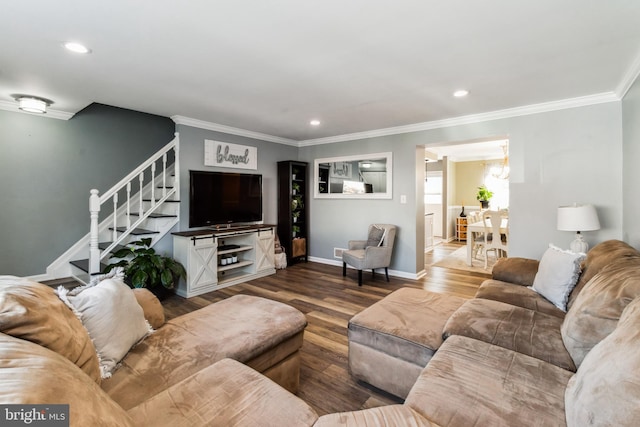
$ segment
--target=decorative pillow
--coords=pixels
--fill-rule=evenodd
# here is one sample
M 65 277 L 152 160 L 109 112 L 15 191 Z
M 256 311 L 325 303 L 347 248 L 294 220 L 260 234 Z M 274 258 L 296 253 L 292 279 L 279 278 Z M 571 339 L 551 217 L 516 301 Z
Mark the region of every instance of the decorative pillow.
M 83 325 L 56 295 L 54 289 L 48 286 L 22 278 L 11 276 L 0 276 L 0 332 L 43 346 L 59 354 L 72 362 L 82 369 L 93 381 L 100 382 L 100 369 L 95 347 Z
M 633 257 L 629 258 L 622 258 L 605 267 L 590 280 L 578 295 L 565 317 L 561 327 L 561 332 L 564 345 L 574 361 L 575 365 L 579 367 L 586 355 L 600 342 L 614 330 L 625 307 L 640 296 L 640 258 Z
M 109 378 L 114 370 L 130 349 L 153 331 L 150 325 L 145 319 L 143 309 L 138 303 L 132 290 L 125 284 L 121 278 L 114 277 L 103 280 L 93 286 L 88 286 L 68 292 L 63 288 L 58 288 L 58 293 L 61 299 L 69 305 L 80 319 L 94 342 L 100 363 L 101 378 Z
M 370 227 L 367 241 L 365 246 L 368 247 L 372 246 L 377 247 L 382 245 L 385 235 L 386 229 L 374 225 Z
M 581 270 L 581 264 L 587 254 L 563 250 L 551 244 L 541 258 L 538 269 L 534 279 L 532 289 L 552 303 L 561 310 L 566 312 L 566 308 L 569 296 L 572 290 L 575 286 L 579 278 Z
M 145 319 L 148 321 L 152 328 L 156 329 L 161 327 L 165 322 L 165 317 L 164 310 L 159 300 L 152 292 L 145 288 L 136 288 L 132 290 L 138 303 L 143 309 Z
M 637 346 L 640 341 L 640 298 L 636 298 L 624 310 L 615 330 L 592 349 L 586 357 L 575 375 L 569 380 L 565 393 L 566 422 L 568 427 L 605 425 L 612 426 L 626 426 L 637 425 L 640 418 L 640 353 Z
M 34 343 L 0 333 L 0 403 L 5 404 L 36 405 L 69 404 L 66 422 L 34 422 L 30 425 L 63 425 L 82 426 L 134 426 L 133 422 L 125 410 L 113 401 L 99 385 L 65 357 Z M 15 421 L 5 423 L 9 425 L 29 425 L 26 421 Z M 64 310 L 71 311 L 63 305 Z

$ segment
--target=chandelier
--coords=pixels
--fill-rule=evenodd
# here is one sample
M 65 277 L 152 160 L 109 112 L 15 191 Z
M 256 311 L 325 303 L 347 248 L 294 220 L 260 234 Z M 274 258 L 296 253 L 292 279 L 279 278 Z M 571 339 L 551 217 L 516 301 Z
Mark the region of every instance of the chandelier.
M 508 149 L 508 145 L 506 143 L 502 146 L 503 154 L 503 158 L 502 163 L 499 169 L 497 167 L 492 169 L 491 175 L 495 178 L 505 180 L 509 179 L 510 170 L 509 165 Z

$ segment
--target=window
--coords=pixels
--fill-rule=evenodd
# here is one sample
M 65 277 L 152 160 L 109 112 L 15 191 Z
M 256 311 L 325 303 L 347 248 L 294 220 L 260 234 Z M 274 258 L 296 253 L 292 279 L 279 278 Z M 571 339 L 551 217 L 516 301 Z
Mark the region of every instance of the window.
M 427 172 L 427 176 L 425 185 L 425 189 L 424 204 L 442 204 L 442 192 L 443 184 L 442 171 L 434 171 L 432 172 Z
M 507 165 L 506 170 L 501 162 L 495 162 L 497 163 L 487 164 L 484 181 L 487 188 L 494 193 L 490 201 L 490 208 L 496 210 L 509 208 L 509 190 L 508 167 Z M 506 178 L 502 178 L 501 176 L 506 176 Z

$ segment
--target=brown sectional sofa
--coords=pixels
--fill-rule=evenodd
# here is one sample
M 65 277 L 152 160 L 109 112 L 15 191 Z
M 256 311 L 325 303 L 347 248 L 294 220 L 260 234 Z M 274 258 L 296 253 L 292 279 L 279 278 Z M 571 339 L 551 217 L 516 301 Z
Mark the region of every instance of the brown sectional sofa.
M 178 425 L 224 425 L 227 420 L 238 416 L 247 423 L 251 414 L 239 406 L 235 415 L 230 404 L 212 412 L 210 388 L 216 388 L 230 400 L 242 395 L 261 397 L 256 391 L 236 384 L 259 375 L 270 390 L 269 398 L 280 404 L 288 402 L 289 411 L 273 420 L 291 421 L 307 417 L 312 424 L 318 416 L 306 404 L 298 402 L 290 392 L 296 392 L 299 384 L 299 350 L 302 345 L 306 319 L 301 312 L 285 304 L 258 297 L 239 295 L 218 302 L 164 323 L 164 312 L 158 300 L 147 290 L 137 290 L 133 292 L 144 316 L 156 330 L 130 351 L 110 378 L 101 378 L 96 351 L 83 324 L 50 288 L 45 285 L 10 276 L 0 276 L 0 404 L 69 404 L 71 426 Z
M 125 365 L 113 376 L 123 375 L 122 387 L 101 387 L 70 358 L 23 339 L 0 333 L 0 403 L 16 402 L 28 395 L 35 404 L 53 396 L 42 387 L 46 384 L 62 402 L 77 402 L 76 412 L 89 412 L 82 425 L 253 426 L 540 426 L 639 425 L 640 410 L 640 252 L 620 241 L 608 241 L 595 246 L 585 258 L 579 282 L 571 295 L 567 314 L 530 289 L 538 268 L 538 261 L 515 258 L 501 260 L 494 268 L 493 278 L 482 283 L 474 299 L 462 300 L 415 289 L 397 291 L 353 318 L 349 334 L 356 344 L 350 358 L 369 358 L 349 362 L 360 373 L 388 371 L 378 386 L 392 382 L 396 370 L 400 384 L 413 381 L 403 404 L 318 416 L 306 403 L 249 366 L 268 372 L 260 362 L 272 357 L 248 356 L 237 361 L 225 357 L 212 346 L 197 354 L 183 349 L 166 355 L 158 349 L 183 345 L 177 337 L 193 328 L 201 330 L 211 323 L 200 320 L 206 311 L 169 326 L 166 338 L 142 344 L 158 346 L 154 351 L 138 345 L 142 361 Z M 177 358 L 167 365 L 176 370 L 193 364 L 181 379 L 172 379 L 172 373 L 163 371 L 157 385 L 148 374 L 136 372 L 142 366 L 160 368 L 167 357 Z M 207 363 L 198 360 L 211 352 L 216 353 Z M 75 387 L 60 387 L 60 381 L 72 381 Z M 386 391 L 403 394 L 405 386 Z M 153 385 L 148 391 L 140 385 L 147 382 Z M 20 380 L 20 391 L 10 387 Z M 149 302 L 141 302 L 150 313 Z M 207 339 L 207 333 L 197 339 Z
M 640 252 L 620 241 L 606 241 L 594 247 L 583 262 L 581 275 L 569 299 L 567 314 L 530 289 L 538 270 L 538 261 L 518 258 L 503 259 L 494 267 L 492 279 L 484 282 L 473 299 L 464 302 L 449 316 L 442 331 L 444 341 L 421 372 L 403 404 L 436 426 L 536 426 L 637 425 L 640 421 L 640 339 Z M 363 415 L 335 415 L 320 417 L 319 425 L 367 425 L 346 420 L 365 419 Z M 405 320 L 413 319 L 420 306 L 404 306 Z M 438 322 L 405 322 L 409 328 L 434 327 Z M 380 330 L 380 335 L 388 341 L 389 330 Z M 388 367 L 378 364 L 374 370 L 383 371 Z M 376 305 L 366 309 L 381 313 Z

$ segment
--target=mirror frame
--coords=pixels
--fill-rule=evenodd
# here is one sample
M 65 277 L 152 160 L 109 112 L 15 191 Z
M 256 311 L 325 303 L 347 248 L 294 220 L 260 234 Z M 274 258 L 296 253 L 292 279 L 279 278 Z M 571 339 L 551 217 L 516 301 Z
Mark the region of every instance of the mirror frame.
M 369 154 L 344 156 L 325 158 L 319 158 L 314 160 L 314 177 L 313 181 L 314 191 L 314 198 L 323 199 L 392 199 L 392 168 L 393 164 L 392 159 L 392 152 L 384 152 L 382 153 L 375 153 Z M 383 193 L 345 194 L 341 193 L 319 193 L 319 165 L 322 163 L 345 162 L 386 159 L 387 170 L 386 181 L 386 187 L 387 191 Z

